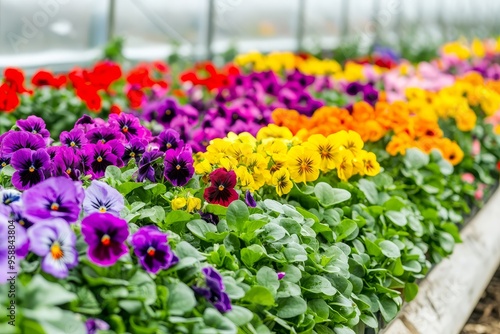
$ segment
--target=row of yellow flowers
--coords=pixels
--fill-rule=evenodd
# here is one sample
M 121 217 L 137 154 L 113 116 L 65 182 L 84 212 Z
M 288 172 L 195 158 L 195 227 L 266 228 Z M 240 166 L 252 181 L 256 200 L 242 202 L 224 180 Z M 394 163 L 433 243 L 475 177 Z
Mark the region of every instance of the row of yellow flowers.
M 294 136 L 289 129 L 271 124 L 261 129 L 254 138 L 250 133 L 235 134 L 230 132 L 226 138 L 212 140 L 205 153 L 199 153 L 196 157 L 195 170 L 197 174 L 206 176 L 214 170 L 222 167 L 228 170 L 234 170 L 238 178 L 238 187 L 242 190 L 256 191 L 266 185 L 275 187 L 277 194 L 281 196 L 290 192 L 293 186 L 293 182 L 298 183 L 312 182 L 318 179 L 321 173 L 327 173 L 335 170 L 340 180 L 347 180 L 354 175 L 377 175 L 380 171 L 380 166 L 377 161 L 374 153 L 363 150 L 364 143 L 359 134 L 353 131 L 342 131 L 326 136 L 319 134 L 311 136 L 303 142 L 298 136 Z

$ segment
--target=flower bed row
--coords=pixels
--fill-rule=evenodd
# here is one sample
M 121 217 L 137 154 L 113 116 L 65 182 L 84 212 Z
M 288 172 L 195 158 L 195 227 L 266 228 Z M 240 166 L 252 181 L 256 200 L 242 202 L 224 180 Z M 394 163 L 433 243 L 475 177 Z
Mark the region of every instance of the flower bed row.
M 413 65 L 397 58 L 371 65 L 362 59 L 344 64 L 286 53 L 240 55 L 233 63 L 217 69 L 212 63 L 201 64 L 179 75 L 180 85 L 154 75 L 167 72 L 164 64 L 140 65 L 122 78 L 121 66 L 108 62 L 60 76 L 40 71 L 32 78 L 33 92 L 27 90 L 21 71 L 6 71 L 1 97 L 2 123 L 10 128 L 0 134 L 0 269 L 0 303 L 9 306 L 9 282 L 17 281 L 15 326 L 10 325 L 9 310 L 2 306 L 0 328 L 1 333 L 284 333 L 362 333 L 366 327 L 378 329 L 395 317 L 403 302 L 413 299 L 419 290 L 416 283 L 460 241 L 459 228 L 471 210 L 479 207 L 496 182 L 499 159 L 497 113 L 500 109 L 500 86 L 496 76 L 497 45 L 495 41 L 475 41 L 470 45 L 454 42 L 443 47 L 443 56 L 431 63 Z M 99 118 L 86 110 L 102 110 Z M 171 84 L 173 94 L 164 95 Z

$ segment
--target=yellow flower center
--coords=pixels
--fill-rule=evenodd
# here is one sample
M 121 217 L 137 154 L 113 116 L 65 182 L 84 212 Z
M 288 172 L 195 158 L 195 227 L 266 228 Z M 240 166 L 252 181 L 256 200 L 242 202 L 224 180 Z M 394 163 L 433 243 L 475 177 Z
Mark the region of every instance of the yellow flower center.
M 98 161 L 96 162 L 102 162 L 103 160 L 104 159 L 100 156 L 98 156 L 96 160 Z
M 51 247 L 50 251 L 53 258 L 53 259 L 57 260 L 61 259 L 64 255 L 64 253 L 61 248 L 58 242 L 55 242 Z
M 23 226 L 25 225 L 25 221 L 21 219 L 20 221 L 19 219 L 19 223 L 22 227 Z
M 106 141 L 104 138 L 100 140 L 102 144 L 103 142 L 103 145 Z
M 122 129 L 123 132 L 126 133 L 128 132 L 128 126 L 123 126 Z
M 30 166 L 29 168 L 29 172 L 34 172 L 35 170 L 34 166 Z
M 59 206 L 60 207 L 58 203 L 52 203 L 50 209 L 51 207 L 51 210 L 55 211 L 59 210 Z
M 102 205 L 99 209 L 100 214 L 101 213 L 104 213 L 108 210 L 103 206 Z
M 179 170 L 181 169 L 181 167 L 178 163 L 178 165 L 176 165 L 176 169 Z
M 34 134 L 37 134 L 37 131 L 36 130 L 32 130 L 33 135 Z
M 172 145 L 171 143 L 167 143 L 166 145 L 167 149 L 169 149 L 173 146 Z
M 167 117 L 168 115 L 172 115 L 170 114 L 172 113 L 170 109 L 169 108 L 166 112 Z
M 70 144 L 71 147 L 75 147 L 76 145 L 77 144 L 73 141 L 71 141 Z
M 66 171 L 66 172 L 68 175 L 71 174 L 71 170 L 72 172 L 71 168 L 67 168 Z
M 133 152 L 132 152 L 128 155 L 131 157 L 135 157 L 135 153 Z
M 7 165 L 5 162 L 2 162 L 1 166 L 4 167 Z
M 105 246 L 109 246 L 111 242 L 110 236 L 106 234 L 104 235 L 103 235 L 101 239 L 101 243 Z
M 226 188 L 222 185 L 219 185 L 218 188 L 219 191 L 222 191 Z

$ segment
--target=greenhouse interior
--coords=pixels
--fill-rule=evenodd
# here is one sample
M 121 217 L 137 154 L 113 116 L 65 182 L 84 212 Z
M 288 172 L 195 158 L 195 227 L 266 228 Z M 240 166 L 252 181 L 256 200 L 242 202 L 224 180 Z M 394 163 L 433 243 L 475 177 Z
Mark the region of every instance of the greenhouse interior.
M 0 0 L 0 334 L 453 334 L 500 334 L 500 19 L 500 0 L 425 0 Z

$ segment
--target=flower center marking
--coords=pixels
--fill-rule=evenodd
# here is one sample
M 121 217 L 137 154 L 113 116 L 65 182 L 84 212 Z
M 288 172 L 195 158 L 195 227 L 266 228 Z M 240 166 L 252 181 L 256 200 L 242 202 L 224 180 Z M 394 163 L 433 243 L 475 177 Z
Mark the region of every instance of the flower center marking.
M 68 175 L 71 174 L 71 170 L 72 172 L 71 168 L 67 168 L 66 171 L 66 172 Z
M 135 157 L 135 153 L 133 152 L 132 152 L 128 155 L 131 157 Z
M 109 246 L 111 242 L 110 236 L 106 234 L 101 238 L 101 243 L 105 246 Z
M 179 170 L 181 169 L 181 167 L 178 163 L 178 165 L 176 165 L 176 169 Z
M 101 213 L 105 213 L 107 211 L 106 207 L 102 206 L 99 208 L 99 212 Z
M 33 165 L 29 167 L 29 172 L 34 172 L 35 171 L 35 167 Z
M 76 145 L 77 144 L 73 141 L 71 141 L 70 144 L 71 147 L 75 147 Z
M 61 259 L 64 255 L 64 253 L 61 248 L 58 242 L 56 241 L 51 247 L 50 251 L 53 258 L 57 260 Z
M 7 165 L 5 162 L 2 162 L 1 166 L 4 167 Z
M 168 148 L 169 150 L 172 146 L 172 144 L 170 143 L 166 143 L 167 150 Z
M 219 191 L 222 191 L 226 188 L 222 185 L 219 185 L 218 188 Z
M 33 135 L 34 134 L 37 134 L 37 131 L 36 130 L 32 130 Z
M 128 125 L 127 127 L 126 125 L 122 127 L 122 131 L 125 133 L 129 132 L 128 131 Z
M 55 211 L 59 210 L 60 207 L 58 203 L 52 203 L 50 209 L 51 207 L 51 210 Z
M 98 156 L 96 160 L 98 161 L 96 162 L 102 162 L 103 160 L 104 159 L 100 156 Z
M 152 257 L 155 255 L 155 249 L 153 247 L 149 247 L 147 251 L 147 254 Z

